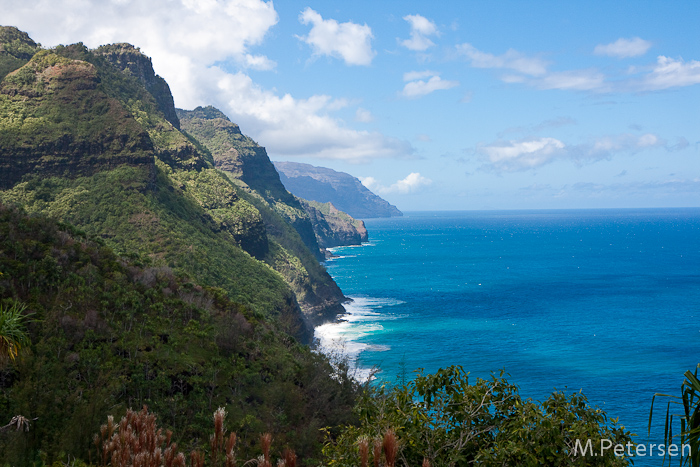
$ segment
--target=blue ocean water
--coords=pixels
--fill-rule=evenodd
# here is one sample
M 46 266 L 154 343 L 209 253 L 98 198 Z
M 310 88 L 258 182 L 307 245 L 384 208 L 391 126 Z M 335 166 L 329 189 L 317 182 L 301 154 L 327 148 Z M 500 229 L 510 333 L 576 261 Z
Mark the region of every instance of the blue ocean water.
M 367 220 L 370 242 L 360 247 L 338 248 L 326 267 L 346 295 L 355 299 L 347 308 L 346 322 L 320 327 L 317 333 L 327 347 L 339 338 L 360 369 L 379 367 L 378 379 L 394 382 L 405 366 L 409 371 L 420 367 L 430 371 L 456 363 L 480 378 L 504 368 L 526 397 L 542 400 L 555 389 L 569 392 L 582 390 L 591 404 L 599 406 L 638 436 L 637 443 L 661 442 L 666 403 L 658 404 L 651 438 L 646 437 L 650 405 L 653 393 L 679 394 L 684 372 L 700 364 L 700 208 L 682 209 L 456 212 L 409 212 L 402 218 Z M 660 465 L 660 458 L 637 459 L 635 465 Z

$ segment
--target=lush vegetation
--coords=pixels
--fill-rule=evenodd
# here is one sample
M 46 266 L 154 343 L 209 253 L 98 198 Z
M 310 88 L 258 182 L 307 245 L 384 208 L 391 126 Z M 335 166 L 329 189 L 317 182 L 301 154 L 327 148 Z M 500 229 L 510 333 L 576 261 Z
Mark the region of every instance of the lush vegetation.
M 185 196 L 164 170 L 158 167 L 154 190 L 149 190 L 150 175 L 147 169 L 124 166 L 114 170 L 101 172 L 89 177 L 68 178 L 56 177 L 43 178 L 33 177 L 0 194 L 0 199 L 7 203 L 23 206 L 28 212 L 49 215 L 79 226 L 89 234 L 101 237 L 122 254 L 140 254 L 154 267 L 169 267 L 176 271 L 189 274 L 201 283 L 223 288 L 232 299 L 250 306 L 257 311 L 268 314 L 293 313 L 291 292 L 277 273 L 239 248 L 230 233 L 220 230 L 214 221 L 191 196 Z
M 109 413 L 120 417 L 129 408 L 147 405 L 173 433 L 182 449 L 193 449 L 207 445 L 211 415 L 217 407 L 225 407 L 229 415 L 229 427 L 238 434 L 240 455 L 250 458 L 259 455 L 258 434 L 271 431 L 279 448 L 291 447 L 310 462 L 320 456 L 320 428 L 348 421 L 358 388 L 341 366 L 331 366 L 326 358 L 311 351 L 284 332 L 279 320 L 272 320 L 228 298 L 221 289 L 200 286 L 167 267 L 148 266 L 143 258 L 118 257 L 102 240 L 40 216 L 30 217 L 20 211 L 1 207 L 0 214 L 0 301 L 3 309 L 25 306 L 34 315 L 25 327 L 32 343 L 0 371 L 0 421 L 8 421 L 17 414 L 35 418 L 29 433 L 9 431 L 0 437 L 0 464 L 23 465 L 37 461 L 42 454 L 49 463 L 69 454 L 88 460 L 94 434 Z
M 629 435 L 578 394 L 555 393 L 542 404 L 523 399 L 503 376 L 471 381 L 460 367 L 451 367 L 391 388 L 363 389 L 349 376 L 347 363 L 312 352 L 302 341 L 310 339 L 308 324 L 335 317 L 344 296 L 318 261 L 319 251 L 307 211 L 282 185 L 263 148 L 241 134 L 237 126 L 212 107 L 176 114 L 166 83 L 154 73 L 149 59 L 127 43 L 87 50 L 81 43 L 44 50 L 15 28 L 0 28 L 0 422 L 11 421 L 0 428 L 0 465 L 49 465 L 80 461 L 104 465 L 180 465 L 188 464 L 229 465 L 236 459 L 256 459 L 258 465 L 271 467 L 273 458 L 284 457 L 286 467 L 296 465 L 295 450 L 301 465 L 368 465 L 371 448 L 374 465 L 435 465 L 619 465 L 627 461 L 616 458 L 579 458 L 571 453 L 575 437 L 626 442 Z M 210 439 L 213 412 L 216 429 Z
M 525 466 L 552 465 L 628 465 L 628 459 L 615 456 L 611 450 L 604 456 L 582 456 L 576 449 L 576 440 L 592 440 L 593 445 L 600 445 L 601 438 L 623 444 L 631 442 L 630 433 L 609 420 L 603 411 L 589 406 L 581 393 L 565 394 L 557 391 L 542 403 L 521 398 L 516 387 L 501 374 L 488 380 L 476 378 L 470 383 L 468 375 L 461 367 L 452 366 L 427 375 L 419 371 L 412 381 L 390 388 L 383 387 L 362 396 L 356 409 L 360 424 L 346 426 L 339 437 L 330 436 L 324 450 L 329 465 L 349 467 L 363 464 L 363 445 L 382 445 L 389 431 L 395 438 L 395 456 L 398 465 L 409 466 L 429 465 L 436 466 L 464 466 L 474 464 L 492 466 L 516 465 Z M 374 459 L 388 453 L 375 450 Z
M 7 363 L 8 360 L 15 360 L 24 346 L 29 343 L 29 338 L 25 329 L 25 324 L 28 315 L 24 314 L 25 306 L 16 302 L 8 305 L 0 304 L 0 366 Z
M 299 201 L 285 190 L 274 167 L 267 156 L 265 149 L 241 133 L 239 127 L 218 110 L 212 107 L 200 107 L 192 111 L 177 110 L 182 129 L 202 144 L 205 150 L 211 153 L 216 167 L 221 170 L 236 187 L 238 196 L 254 207 L 264 223 L 269 241 L 269 250 L 262 257 L 265 262 L 281 273 L 293 290 L 307 317 L 315 324 L 334 317 L 337 313 L 342 311 L 339 304 L 344 298 L 340 290 L 317 260 L 322 257 L 309 216 Z
M 32 58 L 32 56 L 39 50 L 39 45 L 32 40 L 27 34 L 13 27 L 2 27 L 0 30 L 0 80 L 9 73 L 19 68 Z
M 28 212 L 45 214 L 71 223 L 103 239 L 121 254 L 143 254 L 156 266 L 167 266 L 188 274 L 201 283 L 222 288 L 235 300 L 267 314 L 282 314 L 299 336 L 309 340 L 311 331 L 304 319 L 321 320 L 338 313 L 343 295 L 315 257 L 318 247 L 311 251 L 277 211 L 303 211 L 277 180 L 276 190 L 282 190 L 296 205 L 287 207 L 280 197 L 273 208 L 261 196 L 244 190 L 212 166 L 213 159 L 208 149 L 189 135 L 181 132 L 165 117 L 163 98 L 158 102 L 145 86 L 157 81 L 148 59 L 133 47 L 123 44 L 88 51 L 81 43 L 39 52 L 1 83 L 0 104 L 0 184 L 8 189 L 0 193 L 2 202 L 23 206 Z M 255 145 L 263 158 L 255 163 L 268 166 L 277 177 L 262 148 Z M 298 304 L 302 305 L 307 318 L 302 317 Z

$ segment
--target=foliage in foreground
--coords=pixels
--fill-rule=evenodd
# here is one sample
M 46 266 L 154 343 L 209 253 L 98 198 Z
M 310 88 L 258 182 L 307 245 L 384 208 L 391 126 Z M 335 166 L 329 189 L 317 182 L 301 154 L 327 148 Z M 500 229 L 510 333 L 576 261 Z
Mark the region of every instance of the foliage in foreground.
M 27 317 L 24 313 L 25 305 L 15 302 L 10 305 L 4 304 L 0 304 L 0 368 L 9 360 L 14 361 L 23 347 L 29 343 L 29 338 L 26 332 L 25 325 Z
M 120 258 L 98 238 L 92 238 L 74 228 L 40 216 L 29 217 L 24 212 L 0 206 L 0 306 L 22 303 L 33 315 L 26 328 L 32 344 L 23 347 L 22 356 L 0 370 L 0 426 L 19 414 L 32 421 L 29 433 L 8 430 L 0 435 L 0 465 L 31 465 L 43 459 L 48 464 L 69 458 L 88 459 L 92 435 L 109 413 L 119 417 L 129 408 L 146 404 L 159 415 L 162 425 L 177 434 L 172 440 L 189 450 L 209 443 L 211 411 L 223 406 L 229 414 L 230 427 L 238 434 L 240 455 L 250 458 L 258 455 L 257 439 L 260 433 L 271 432 L 280 447 L 291 447 L 309 462 L 320 457 L 322 439 L 319 428 L 350 422 L 357 386 L 346 373 L 331 366 L 324 356 L 311 352 L 284 332 L 280 323 L 229 299 L 221 289 L 203 287 L 165 267 L 146 267 L 140 258 Z
M 611 450 L 603 456 L 583 456 L 576 449 L 576 439 L 585 444 L 589 438 L 594 446 L 600 446 L 601 439 L 610 439 L 614 445 L 631 443 L 630 433 L 616 425 L 616 419 L 609 422 L 603 410 L 589 406 L 582 393 L 565 394 L 557 391 L 542 403 L 520 397 L 517 387 L 506 380 L 503 375 L 492 375 L 491 380 L 477 379 L 470 385 L 468 375 L 460 366 L 452 366 L 430 374 L 418 373 L 412 382 L 389 389 L 383 387 L 361 398 L 356 409 L 361 422 L 356 426 L 345 426 L 337 438 L 328 436 L 324 451 L 329 465 L 341 467 L 361 466 L 367 455 L 367 445 L 374 445 L 373 462 L 381 453 L 386 433 L 393 432 L 397 438 L 396 465 L 411 466 L 430 465 L 434 466 L 499 465 L 588 465 L 615 466 L 628 465 L 628 458 L 616 457 Z
M 689 456 L 684 456 L 685 451 L 681 448 L 681 454 L 679 460 L 680 465 L 686 464 L 695 467 L 700 466 L 700 381 L 698 377 L 699 364 L 694 373 L 689 370 L 684 373 L 685 379 L 681 386 L 681 397 L 663 394 L 655 394 L 652 400 L 649 419 L 649 432 L 651 428 L 654 401 L 657 395 L 671 399 L 667 405 L 664 438 L 665 446 L 677 445 L 681 446 L 690 445 L 690 451 Z M 672 428 L 675 420 L 680 420 L 680 433 L 674 435 Z M 680 405 L 684 411 L 680 414 L 671 414 L 671 405 L 675 406 Z M 664 456 L 664 465 L 668 459 Z

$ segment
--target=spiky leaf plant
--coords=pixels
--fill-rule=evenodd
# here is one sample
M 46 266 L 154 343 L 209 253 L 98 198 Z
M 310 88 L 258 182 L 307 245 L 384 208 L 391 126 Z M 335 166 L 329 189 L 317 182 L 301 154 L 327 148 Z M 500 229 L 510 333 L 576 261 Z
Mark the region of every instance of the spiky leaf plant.
M 664 443 L 668 446 L 675 443 L 679 443 L 681 447 L 680 465 L 689 465 L 693 467 L 700 467 L 700 382 L 698 375 L 699 364 L 696 368 L 694 373 L 689 370 L 684 373 L 685 379 L 681 386 L 681 397 L 658 393 L 653 395 L 649 418 L 649 434 L 651 429 L 654 401 L 657 395 L 671 399 L 667 404 L 664 437 Z M 682 414 L 671 413 L 671 404 L 679 405 L 684 410 Z M 672 430 L 675 419 L 680 421 L 680 433 L 674 435 Z M 690 453 L 686 457 L 684 447 L 690 445 Z M 665 464 L 668 457 L 664 457 Z
M 15 301 L 10 305 L 4 304 L 0 305 L 0 366 L 4 364 L 9 360 L 14 361 L 17 357 L 23 347 L 29 344 L 30 340 L 26 332 L 25 325 L 28 316 L 24 313 L 26 306 Z

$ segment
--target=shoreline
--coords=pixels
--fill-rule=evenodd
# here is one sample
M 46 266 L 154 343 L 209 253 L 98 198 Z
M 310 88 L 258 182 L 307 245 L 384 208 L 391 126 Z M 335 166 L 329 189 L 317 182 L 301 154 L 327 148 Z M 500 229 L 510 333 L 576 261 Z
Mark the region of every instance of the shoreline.
M 316 350 L 325 354 L 335 363 L 346 362 L 354 378 L 363 383 L 373 379 L 373 375 L 378 372 L 376 367 L 364 367 L 360 361 L 363 352 L 383 352 L 391 350 L 391 345 L 380 345 L 363 342 L 364 338 L 384 331 L 383 321 L 395 320 L 397 316 L 380 312 L 380 310 L 405 303 L 400 300 L 358 296 L 350 296 L 350 301 L 342 305 L 346 313 L 339 314 L 335 321 L 326 323 L 314 328 L 314 339 L 316 343 Z

